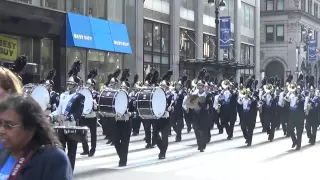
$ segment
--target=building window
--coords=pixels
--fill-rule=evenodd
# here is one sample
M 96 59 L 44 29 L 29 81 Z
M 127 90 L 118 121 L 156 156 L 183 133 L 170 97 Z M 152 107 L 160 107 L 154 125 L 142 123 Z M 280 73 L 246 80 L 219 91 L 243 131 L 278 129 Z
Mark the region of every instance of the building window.
M 107 19 L 107 13 L 106 9 L 107 1 L 105 0 L 89 0 L 91 1 L 87 1 L 87 9 L 86 13 L 89 17 L 90 16 L 102 19 Z
M 253 49 L 254 49 L 253 46 L 252 46 L 245 44 L 242 43 L 241 46 L 241 51 L 240 49 L 241 53 L 240 58 L 240 63 L 245 64 L 252 64 L 253 62 L 253 52 L 254 54 Z
M 277 0 L 277 10 L 284 10 L 284 0 Z
M 203 37 L 203 57 L 208 58 L 215 58 L 215 38 L 216 40 L 215 36 L 211 36 L 211 35 L 204 34 Z
M 190 30 L 182 29 L 181 27 L 180 32 L 180 57 L 183 57 L 185 59 L 194 59 L 195 57 L 195 32 Z
M 194 6 L 195 1 L 193 0 L 181 0 L 180 3 L 180 17 L 183 19 L 191 21 L 194 21 L 195 11 L 195 4 Z
M 243 14 L 243 18 L 242 21 L 243 27 L 253 30 L 254 30 L 254 19 L 255 21 L 254 13 L 255 7 L 248 4 L 242 2 L 241 14 Z
M 124 19 L 124 0 L 107 0 L 107 18 L 108 20 L 120 23 L 123 23 Z M 96 0 L 99 1 L 101 0 Z
M 318 4 L 316 3 L 314 3 L 314 16 L 318 18 Z
M 67 11 L 75 13 L 84 15 L 85 13 L 84 6 L 85 8 L 85 0 L 67 0 L 66 3 L 66 9 Z
M 306 0 L 301 0 L 301 9 L 302 11 L 306 11 Z
M 67 0 L 44 0 L 43 2 L 43 6 L 45 7 L 59 10 L 64 11 L 66 10 L 65 6 L 66 2 L 65 1 Z
M 144 1 L 144 8 L 158 12 L 165 14 L 170 14 L 170 0 L 146 0 L 148 1 Z
M 308 0 L 308 13 L 311 14 L 312 14 L 312 0 Z
M 284 41 L 284 25 L 277 25 L 276 28 L 276 41 Z
M 81 70 L 78 75 L 82 78 L 83 82 L 87 80 L 87 76 L 92 69 L 97 68 L 97 69 L 99 73 L 97 77 L 96 78 L 97 84 L 95 88 L 98 90 L 100 89 L 102 85 L 106 82 L 108 74 L 112 73 L 118 68 L 122 69 L 123 55 L 116 53 L 107 52 L 77 48 L 68 48 L 66 49 L 66 53 L 67 73 L 75 61 L 80 60 L 82 64 Z M 65 82 L 68 77 L 64 77 L 62 83 L 66 83 Z
M 318 42 L 317 44 L 318 38 L 318 32 L 316 31 L 314 31 L 314 37 L 313 37 L 316 41 L 316 48 L 318 44 Z
M 266 28 L 266 42 L 273 42 L 274 40 L 274 26 L 272 25 L 267 25 Z
M 170 67 L 170 60 L 169 56 L 170 52 L 169 44 L 170 40 L 170 26 L 168 25 L 155 22 L 147 20 L 145 20 L 144 23 L 144 75 L 146 75 L 146 72 L 151 70 L 152 69 L 157 69 L 162 77 L 169 69 Z
M 266 11 L 273 11 L 274 9 L 274 0 L 266 0 Z

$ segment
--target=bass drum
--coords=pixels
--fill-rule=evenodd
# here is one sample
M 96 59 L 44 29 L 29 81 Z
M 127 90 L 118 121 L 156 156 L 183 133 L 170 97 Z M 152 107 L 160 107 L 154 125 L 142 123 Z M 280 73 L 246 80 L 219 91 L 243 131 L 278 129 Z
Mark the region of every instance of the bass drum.
M 81 89 L 80 89 L 78 93 L 83 94 L 81 95 L 85 96 L 84 106 L 83 111 L 83 115 L 87 115 L 91 113 L 93 109 L 94 102 L 93 101 L 93 96 L 91 92 L 88 88 L 83 88 Z
M 40 106 L 43 111 L 47 110 L 47 108 L 50 102 L 50 94 L 48 90 L 45 86 L 41 85 L 32 84 L 28 84 L 24 86 L 23 87 L 23 92 L 30 95 Z
M 137 109 L 140 116 L 144 119 L 158 119 L 162 117 L 165 113 L 166 107 L 166 97 L 165 93 L 161 88 L 157 87 L 153 88 L 145 88 L 140 90 L 137 94 Z
M 105 90 L 101 91 L 98 102 L 98 106 L 100 113 L 108 117 L 114 117 L 118 116 L 118 117 L 122 116 L 126 113 L 128 106 L 129 99 L 127 94 L 125 91 L 121 90 L 113 90 L 107 89 L 109 90 Z

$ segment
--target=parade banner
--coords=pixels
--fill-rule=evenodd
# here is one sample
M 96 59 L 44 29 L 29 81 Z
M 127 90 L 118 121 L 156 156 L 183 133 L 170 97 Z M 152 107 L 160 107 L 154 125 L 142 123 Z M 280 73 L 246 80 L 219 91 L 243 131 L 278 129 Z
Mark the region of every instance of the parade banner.
M 310 62 L 312 62 L 316 61 L 317 57 L 317 50 L 316 45 L 317 47 L 316 42 L 316 40 L 314 39 L 312 39 L 308 41 L 308 57 Z
M 18 52 L 17 46 L 18 42 L 16 39 L 11 38 L 4 36 L 0 36 L 0 59 L 10 60 L 12 61 L 16 60 Z
M 231 20 L 229 16 L 227 17 L 220 17 L 220 48 L 222 49 L 229 48 L 231 40 Z

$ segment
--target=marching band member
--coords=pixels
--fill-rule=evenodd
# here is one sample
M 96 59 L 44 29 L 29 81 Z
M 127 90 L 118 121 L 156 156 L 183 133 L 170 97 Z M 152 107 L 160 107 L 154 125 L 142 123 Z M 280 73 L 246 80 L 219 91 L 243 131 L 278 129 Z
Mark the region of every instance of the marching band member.
M 166 111 L 163 117 L 155 121 L 155 125 L 153 135 L 155 136 L 156 142 L 157 145 L 160 151 L 159 155 L 158 156 L 159 159 L 165 159 L 166 157 L 166 153 L 168 146 L 168 141 L 169 133 L 170 127 L 171 129 L 170 122 L 169 113 L 173 110 L 174 106 L 173 105 L 175 101 L 174 100 L 174 95 L 169 89 L 170 84 L 169 84 L 171 76 L 173 75 L 172 71 L 168 71 L 163 77 L 160 86 L 165 92 L 166 94 Z M 161 133 L 161 138 L 159 134 L 159 133 Z
M 258 98 L 256 94 L 254 94 L 251 98 L 251 93 L 249 88 L 241 90 L 241 91 L 239 95 L 238 103 L 243 106 L 243 111 L 241 115 L 242 117 L 241 125 L 241 129 L 243 133 L 243 135 L 246 140 L 246 142 L 247 146 L 251 146 L 252 142 L 253 133 L 255 126 L 256 122 L 257 108 L 257 102 Z
M 262 127 L 262 132 L 267 132 L 267 129 L 265 121 L 265 105 L 262 100 L 262 96 L 265 94 L 264 89 L 265 85 L 266 87 L 267 81 L 266 77 L 264 77 L 261 82 L 261 86 L 259 90 L 259 98 L 260 100 L 258 104 L 259 108 L 259 114 L 260 120 Z
M 51 112 L 55 111 L 59 104 L 59 102 L 60 94 L 54 91 L 53 90 L 54 83 L 53 78 L 55 77 L 56 73 L 56 72 L 53 68 L 48 74 L 45 80 L 40 81 L 40 84 L 44 84 L 48 90 L 50 94 L 50 103 L 47 110 Z
M 262 97 L 262 99 L 261 99 L 264 103 L 265 106 L 264 107 L 263 111 L 265 111 L 265 118 L 264 123 L 265 121 L 265 126 L 268 136 L 268 140 L 273 142 L 275 130 L 277 128 L 278 124 L 277 119 L 275 115 L 277 105 L 277 101 L 275 97 L 274 96 L 274 89 L 272 84 L 274 79 L 270 78 L 268 86 L 267 84 L 264 89 L 265 93 Z
M 129 94 L 130 99 L 134 102 L 136 98 L 135 97 L 138 90 L 142 88 L 142 84 L 140 80 L 139 82 L 139 77 L 137 73 L 134 77 L 134 82 L 132 84 L 132 89 L 130 93 Z M 139 134 L 140 129 L 142 121 L 142 118 L 136 113 L 133 118 L 132 123 L 132 136 L 138 136 Z
M 108 136 L 108 140 L 106 144 L 110 144 L 112 146 L 114 145 L 115 135 L 116 134 L 115 130 L 116 122 L 116 118 L 114 117 L 106 117 L 102 119 L 104 119 L 104 123 L 107 136 Z M 107 88 L 112 89 L 117 89 L 118 79 L 119 75 L 120 76 L 121 71 L 122 70 L 118 69 L 111 75 L 110 82 L 108 79 L 108 83 Z
M 220 94 L 222 90 L 220 87 L 219 89 L 217 85 L 215 85 L 213 97 L 213 103 L 214 113 L 215 123 L 216 123 L 219 130 L 219 134 L 223 134 L 223 128 L 222 123 L 220 119 L 221 113 L 220 115 L 221 105 L 219 101 L 220 95 Z
M 61 94 L 60 99 L 59 105 L 56 110 L 49 115 L 50 122 L 65 122 L 69 121 L 78 124 L 83 111 L 84 101 L 85 97 L 77 92 L 78 89 L 81 82 L 81 77 L 77 76 L 80 71 L 81 65 L 81 61 L 76 61 L 73 65 L 71 70 L 69 72 L 69 78 L 67 84 L 68 91 Z M 76 158 L 77 146 L 78 142 L 72 139 L 68 136 L 63 133 L 59 133 L 58 135 L 63 146 L 68 148 L 68 156 L 73 170 L 74 170 Z
M 154 148 L 154 147 L 156 144 L 156 138 L 155 133 L 156 135 L 155 126 L 155 122 L 158 120 L 154 119 L 143 119 L 143 123 L 145 134 L 145 142 L 148 144 L 144 147 L 147 148 Z M 155 70 L 156 71 L 147 73 L 144 84 L 143 88 L 147 88 L 153 86 L 157 86 L 158 82 L 159 74 L 159 72 Z M 152 132 L 151 130 L 151 126 L 153 130 Z
M 284 98 L 287 94 L 288 93 L 288 89 L 287 87 L 291 82 L 293 78 L 293 76 L 291 75 L 289 75 L 286 81 L 286 83 L 284 87 L 281 91 L 279 95 L 278 104 L 278 110 L 279 120 L 281 124 L 283 132 L 285 136 L 289 137 L 287 133 L 288 120 L 289 114 L 289 103 L 286 102 Z
M 305 127 L 307 132 L 307 135 L 309 139 L 309 143 L 313 145 L 314 145 L 316 141 L 317 129 L 317 128 L 319 124 L 318 120 L 319 116 L 319 106 L 318 106 L 320 98 L 319 100 L 319 98 L 316 94 L 315 96 L 314 82 L 314 78 L 312 75 L 310 78 L 310 82 L 309 87 L 310 85 L 309 95 L 305 98 L 304 109 L 306 116 L 306 123 Z
M 184 95 L 183 89 L 184 85 L 187 80 L 187 72 L 185 72 L 181 79 L 177 82 L 175 84 L 175 89 L 173 93 L 174 97 L 173 111 L 172 112 L 170 115 L 171 122 L 174 132 L 175 130 L 176 136 L 176 142 L 180 142 L 181 140 L 181 136 L 182 130 L 184 126 L 183 117 L 183 111 L 182 104 L 184 99 L 185 93 Z
M 135 108 L 134 103 L 135 103 L 133 99 L 130 99 L 129 103 L 128 104 L 128 109 L 126 113 L 126 114 L 121 117 L 116 117 L 115 134 L 115 139 L 114 144 L 118 155 L 120 159 L 118 167 L 123 167 L 127 165 L 127 159 L 129 146 L 132 127 L 132 120 L 134 116 Z M 120 80 L 121 84 L 120 88 L 125 91 L 128 92 L 130 85 L 128 81 L 128 79 L 130 76 L 130 70 L 128 69 L 124 69 L 122 73 L 122 76 Z
M 205 90 L 207 94 L 206 98 L 206 102 L 207 102 L 209 106 L 208 111 L 208 115 L 207 119 L 208 123 L 207 132 L 207 142 L 208 144 L 211 140 L 211 130 L 212 130 L 214 126 L 213 113 L 214 110 L 213 105 L 213 95 L 211 86 L 210 82 L 212 79 L 210 75 L 208 74 L 205 78 Z
M 185 122 L 187 126 L 187 132 L 190 133 L 192 128 L 192 124 L 191 126 L 192 120 L 192 115 L 190 110 L 189 112 L 189 109 L 186 105 L 186 101 L 188 97 L 189 96 L 192 89 L 192 83 L 190 79 L 189 78 L 186 82 L 186 87 L 184 89 L 184 97 L 182 105 L 184 116 Z
M 97 103 L 98 92 L 95 91 L 94 86 L 96 85 L 96 81 L 95 78 L 98 74 L 98 70 L 95 68 L 89 72 L 88 79 L 85 84 L 85 88 L 87 88 L 91 91 L 93 98 L 92 96 L 93 104 L 93 111 L 90 113 L 81 117 L 80 122 L 81 126 L 86 126 L 90 129 L 91 143 L 91 148 L 89 151 L 88 141 L 86 138 L 82 143 L 83 153 L 82 151 L 81 155 L 87 155 L 90 157 L 94 156 L 96 148 L 97 136 L 97 115 L 96 111 L 98 110 Z
M 288 89 L 289 93 L 285 96 L 285 100 L 289 102 L 290 104 L 289 120 L 288 124 L 289 124 L 287 131 L 288 135 L 290 135 L 293 143 L 291 148 L 296 148 L 296 150 L 300 150 L 301 146 L 302 135 L 304 127 L 304 120 L 305 116 L 304 111 L 304 98 L 301 94 L 301 90 L 299 85 L 298 87 L 295 83 L 291 83 L 288 87 Z M 301 79 L 301 76 L 302 76 L 303 79 L 303 75 L 301 75 L 300 75 L 298 79 L 298 83 Z M 295 135 L 295 131 L 296 129 L 296 133 Z
M 102 116 L 100 116 L 100 123 L 102 127 L 103 135 L 106 137 L 103 139 L 107 139 L 108 140 L 106 144 L 110 144 L 111 143 L 111 139 L 109 134 L 108 131 L 108 125 L 107 127 L 108 123 L 108 117 Z M 104 90 L 113 89 L 111 88 L 115 82 L 111 82 L 113 74 L 108 74 L 107 79 L 107 80 L 104 84 L 100 89 L 100 92 Z

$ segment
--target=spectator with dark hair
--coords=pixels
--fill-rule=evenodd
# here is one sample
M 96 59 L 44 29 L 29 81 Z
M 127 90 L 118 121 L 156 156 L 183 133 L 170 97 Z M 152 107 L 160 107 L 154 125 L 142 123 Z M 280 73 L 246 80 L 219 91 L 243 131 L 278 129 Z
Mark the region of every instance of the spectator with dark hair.
M 20 179 L 53 180 L 66 180 L 73 179 L 71 166 L 69 162 L 68 158 L 61 148 L 61 144 L 55 134 L 51 124 L 46 119 L 39 105 L 32 97 L 24 95 L 10 95 L 0 100 L 0 135 L 4 149 L 0 152 L 0 179 Z

